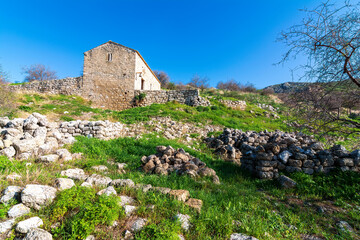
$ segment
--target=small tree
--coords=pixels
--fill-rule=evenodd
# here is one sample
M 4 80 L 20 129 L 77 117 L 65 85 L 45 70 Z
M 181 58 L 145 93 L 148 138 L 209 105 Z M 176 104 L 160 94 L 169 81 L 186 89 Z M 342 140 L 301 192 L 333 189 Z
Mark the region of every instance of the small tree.
M 0 66 L 0 84 L 4 84 L 8 82 L 8 74 L 4 71 L 3 70 L 1 64 Z
M 8 90 L 6 86 L 8 81 L 8 75 L 4 70 L 3 72 L 2 68 L 0 64 L 0 116 L 7 115 L 12 111 L 14 107 L 13 94 L 10 92 Z
M 34 64 L 36 65 L 32 65 L 29 67 L 25 67 L 23 68 L 23 72 L 25 75 L 25 81 L 30 82 L 37 80 L 40 81 L 56 79 L 57 78 L 56 73 L 55 71 L 50 70 L 50 68 L 45 66 L 41 64 Z
M 199 89 L 203 90 L 209 87 L 209 83 L 208 85 L 209 79 L 206 77 L 201 78 L 199 75 L 195 74 L 190 81 L 188 85 L 192 86 L 190 87 L 201 88 Z
M 159 80 L 161 84 L 161 87 L 166 88 L 167 88 L 168 85 L 170 81 L 170 78 L 166 72 L 162 71 L 155 70 L 153 71 L 155 75 L 156 75 Z
M 283 63 L 292 57 L 303 56 L 307 56 L 307 61 L 304 65 L 300 66 L 304 73 L 299 79 L 328 84 L 321 84 L 321 90 L 317 89 L 313 89 L 305 96 L 294 95 L 299 98 L 297 102 L 298 113 L 306 113 L 306 119 L 313 123 L 317 122 L 324 126 L 325 125 L 340 126 L 333 131 L 341 131 L 341 125 L 331 123 L 342 123 L 350 127 L 355 132 L 360 132 L 360 123 L 347 118 L 342 115 L 340 110 L 346 101 L 342 101 L 347 97 L 350 97 L 351 92 L 350 89 L 354 87 L 360 89 L 360 13 L 359 4 L 352 5 L 347 0 L 340 6 L 327 1 L 312 10 L 304 9 L 305 16 L 301 23 L 291 27 L 286 31 L 282 32 L 280 39 L 288 47 L 288 51 L 285 53 L 281 62 Z M 352 87 L 346 89 L 346 91 L 339 91 L 337 86 L 350 81 Z M 347 101 L 348 104 L 355 101 Z M 339 97 L 339 93 L 343 96 Z
M 218 90 L 219 89 L 233 91 L 239 91 L 241 90 L 240 83 L 235 81 L 236 80 L 232 79 L 230 80 L 229 80 L 225 82 L 220 81 L 217 85 Z

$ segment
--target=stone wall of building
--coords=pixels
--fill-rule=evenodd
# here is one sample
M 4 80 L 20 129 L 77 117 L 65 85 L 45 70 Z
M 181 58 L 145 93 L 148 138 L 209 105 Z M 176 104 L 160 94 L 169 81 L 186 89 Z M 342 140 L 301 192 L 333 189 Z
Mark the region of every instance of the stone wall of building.
M 161 85 L 159 81 L 155 76 L 154 74 L 139 53 L 136 53 L 136 58 L 135 69 L 136 77 L 134 85 L 134 89 L 137 90 L 159 90 L 161 89 Z
M 106 43 L 84 53 L 84 78 L 83 92 L 82 96 L 92 101 L 96 107 L 109 108 L 115 110 L 122 110 L 131 107 L 131 102 L 134 96 L 132 90 L 134 89 L 135 71 L 135 58 L 136 52 L 133 50 L 115 43 Z M 111 59 L 109 59 L 109 54 L 111 54 Z
M 135 96 L 139 95 L 143 93 L 146 95 L 144 100 L 136 104 L 134 100 L 134 105 L 139 106 L 146 106 L 150 105 L 154 103 L 165 103 L 171 101 L 176 101 L 182 104 L 185 104 L 191 106 L 208 106 L 210 105 L 209 101 L 208 101 L 200 96 L 199 90 L 168 90 L 170 91 L 162 90 L 157 90 L 152 91 L 148 90 L 135 90 Z
M 74 78 L 67 78 L 54 80 L 40 81 L 35 81 L 30 83 L 26 83 L 18 85 L 9 85 L 8 88 L 10 91 L 17 92 L 29 92 L 48 93 L 53 94 L 76 95 L 82 95 L 83 91 L 83 77 L 76 77 Z

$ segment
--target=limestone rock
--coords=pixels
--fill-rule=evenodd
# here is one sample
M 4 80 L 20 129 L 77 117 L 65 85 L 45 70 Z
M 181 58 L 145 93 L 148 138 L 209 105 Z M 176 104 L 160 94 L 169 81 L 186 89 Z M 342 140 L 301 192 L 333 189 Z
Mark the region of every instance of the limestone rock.
M 110 185 L 116 187 L 133 187 L 135 186 L 134 182 L 130 179 L 118 179 L 111 181 Z
M 51 240 L 53 239 L 51 234 L 48 232 L 42 229 L 38 228 L 31 228 L 28 232 L 23 240 Z
M 61 160 L 66 161 L 70 161 L 72 160 L 72 156 L 70 152 L 66 149 L 58 149 L 56 152 L 56 153 L 59 157 Z
M 8 203 L 10 200 L 15 199 L 20 199 L 20 194 L 23 188 L 18 186 L 8 186 L 3 192 L 3 194 L 1 198 L 0 199 L 0 203 Z
M 40 162 L 47 163 L 53 163 L 57 161 L 58 161 L 59 157 L 58 155 L 54 154 L 49 154 L 51 155 L 47 155 L 39 157 L 38 161 Z
M 177 214 L 175 217 L 176 220 L 180 221 L 181 225 L 182 228 L 186 231 L 188 231 L 190 227 L 190 221 L 191 217 L 188 215 L 181 214 Z
M 29 184 L 28 186 L 27 184 L 21 194 L 21 199 L 22 203 L 28 207 L 34 208 L 38 210 L 41 206 L 49 204 L 55 198 L 56 194 L 56 189 L 52 187 L 44 185 Z
M 201 211 L 202 205 L 203 204 L 202 200 L 198 199 L 191 198 L 189 199 L 184 203 L 190 207 L 194 208 L 195 209 L 199 212 Z
M 64 171 L 61 171 L 61 175 L 63 176 L 67 176 L 69 178 L 76 180 L 84 180 L 88 178 L 88 174 L 87 176 L 84 171 L 81 169 L 77 168 L 75 169 L 68 169 Z
M 15 224 L 15 219 L 10 219 L 3 222 L 0 222 L 0 234 L 4 233 L 11 230 L 12 228 Z
M 43 221 L 38 217 L 33 217 L 26 220 L 19 222 L 16 226 L 15 230 L 20 233 L 24 233 L 24 234 L 29 232 L 32 228 L 36 228 L 41 226 L 43 225 Z
M 172 190 L 170 188 L 162 187 L 153 187 L 153 190 L 159 192 L 163 194 L 167 194 Z
M 131 215 L 137 208 L 136 206 L 128 205 L 124 205 L 123 208 L 126 215 L 127 216 Z
M 280 184 L 283 188 L 293 188 L 295 187 L 297 183 L 295 181 L 288 177 L 284 175 L 283 175 L 279 177 L 278 180 Z
M 105 189 L 101 190 L 96 194 L 100 195 L 104 195 L 108 196 L 112 195 L 116 195 L 117 193 L 113 186 L 110 186 Z
M 245 234 L 238 233 L 234 233 L 230 236 L 230 240 L 257 240 L 259 239 L 249 236 L 245 235 Z
M 75 184 L 73 180 L 68 178 L 57 178 L 55 181 L 55 187 L 59 189 L 59 190 L 63 190 L 73 188 L 71 187 L 75 186 Z
M 4 149 L 0 151 L 0 155 L 3 155 L 9 158 L 11 158 L 15 156 L 16 155 L 16 151 L 14 147 L 10 146 L 11 147 L 4 148 Z
M 30 213 L 30 208 L 26 207 L 24 204 L 20 203 L 21 204 L 17 204 L 11 207 L 7 213 L 9 218 L 17 218 L 27 214 Z
M 87 182 L 93 185 L 100 186 L 106 186 L 111 182 L 112 182 L 111 178 L 95 174 L 93 174 L 87 178 L 86 181 Z
M 119 197 L 120 199 L 119 205 L 122 206 L 123 206 L 134 203 L 135 202 L 134 198 L 128 196 L 122 195 Z
M 131 224 L 130 230 L 134 232 L 138 232 L 146 225 L 147 219 L 141 218 L 137 218 L 139 219 L 136 219 L 132 225 Z
M 94 169 L 94 170 L 103 172 L 108 170 L 109 169 L 105 166 L 103 165 L 99 165 L 97 166 L 93 166 L 92 169 Z
M 168 193 L 172 196 L 177 200 L 185 202 L 189 197 L 190 196 L 189 191 L 185 190 L 172 190 Z

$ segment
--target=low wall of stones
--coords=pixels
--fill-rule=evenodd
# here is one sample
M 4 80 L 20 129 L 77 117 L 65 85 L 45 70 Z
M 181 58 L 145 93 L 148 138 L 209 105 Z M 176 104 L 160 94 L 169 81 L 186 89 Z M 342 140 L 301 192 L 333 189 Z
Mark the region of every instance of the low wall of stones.
M 123 124 L 117 122 L 115 123 L 107 121 L 83 121 L 77 120 L 79 121 L 62 122 L 59 127 L 58 131 L 66 137 L 70 136 L 74 137 L 83 135 L 81 136 L 93 137 L 106 140 L 111 139 L 117 138 L 122 136 Z
M 168 90 L 170 91 L 162 90 L 135 90 L 135 96 L 139 95 L 143 93 L 146 95 L 145 99 L 144 99 L 140 102 L 137 103 L 137 106 L 146 106 L 150 105 L 154 103 L 165 103 L 171 101 L 176 101 L 182 104 L 185 104 L 191 106 L 209 106 L 210 102 L 205 99 L 201 97 L 200 98 L 199 90 Z
M 243 132 L 240 130 L 235 130 L 225 129 L 219 137 L 205 139 L 210 147 L 215 149 L 215 152 L 222 156 L 225 160 L 234 162 L 258 177 L 264 179 L 270 179 L 279 177 L 279 171 L 292 172 L 303 172 L 307 174 L 320 173 L 320 172 L 327 173 L 337 168 L 346 171 L 350 170 L 360 172 L 360 150 L 356 150 L 352 152 L 347 151 L 342 145 L 336 145 L 329 149 L 324 149 L 323 145 L 315 140 L 312 136 L 308 136 L 300 133 L 287 133 L 279 131 L 273 132 Z
M 219 100 L 219 102 L 224 104 L 224 105 L 233 109 L 244 110 L 246 109 L 246 102 L 244 101 L 240 101 L 224 100 L 220 99 L 222 100 Z
M 74 78 L 68 78 L 52 80 L 40 81 L 34 81 L 30 83 L 26 83 L 18 85 L 9 85 L 8 88 L 10 91 L 17 92 L 31 92 L 48 93 L 53 94 L 76 95 L 82 95 L 82 91 L 83 77 L 76 77 Z

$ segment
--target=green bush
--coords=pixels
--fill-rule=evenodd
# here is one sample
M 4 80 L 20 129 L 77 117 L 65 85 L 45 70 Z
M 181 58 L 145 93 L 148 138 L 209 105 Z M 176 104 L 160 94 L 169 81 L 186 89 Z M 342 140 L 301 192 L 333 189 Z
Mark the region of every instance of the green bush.
M 26 112 L 29 112 L 33 110 L 33 108 L 29 106 L 23 105 L 22 105 L 18 107 L 18 109 Z
M 74 118 L 67 116 L 62 116 L 61 115 L 60 120 L 65 121 L 71 121 L 76 120 Z
M 168 220 L 164 220 L 161 222 L 156 224 L 154 223 L 148 225 L 140 232 L 135 236 L 136 239 L 145 240 L 155 239 L 160 240 L 177 240 L 179 239 L 178 234 L 178 232 L 180 232 L 181 227 L 179 222 L 177 221 Z
M 54 230 L 55 237 L 65 239 L 84 239 L 95 230 L 95 226 L 102 224 L 110 225 L 121 216 L 124 216 L 124 212 L 118 205 L 119 201 L 118 197 L 112 195 L 110 196 L 97 196 L 94 189 L 83 187 L 74 187 L 70 189 L 62 191 L 57 197 L 54 203 L 50 206 L 52 214 L 51 215 L 51 221 L 54 222 L 62 220 L 62 225 Z

